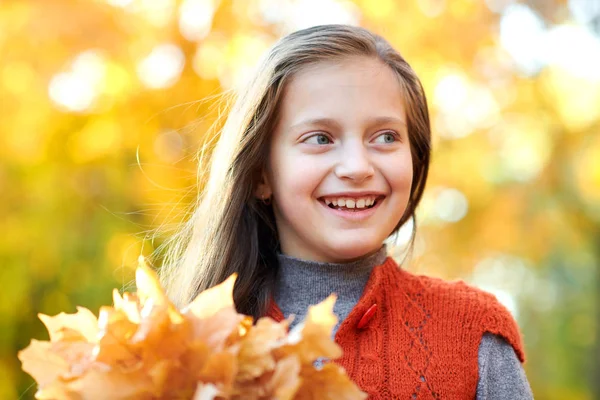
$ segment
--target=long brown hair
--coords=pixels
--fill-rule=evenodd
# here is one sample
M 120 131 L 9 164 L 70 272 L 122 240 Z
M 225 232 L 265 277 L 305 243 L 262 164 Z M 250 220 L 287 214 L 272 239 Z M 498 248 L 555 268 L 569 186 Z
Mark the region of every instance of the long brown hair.
M 169 295 L 178 306 L 185 306 L 201 291 L 220 283 L 235 272 L 239 275 L 234 290 L 234 301 L 239 312 L 259 318 L 266 312 L 272 293 L 278 266 L 276 255 L 279 248 L 277 232 L 272 208 L 255 198 L 255 190 L 267 161 L 269 144 L 284 86 L 295 73 L 309 65 L 325 61 L 339 60 L 349 56 L 374 57 L 384 62 L 397 74 L 407 106 L 407 119 L 414 174 L 410 198 L 406 211 L 394 230 L 394 234 L 408 220 L 415 217 L 415 210 L 421 198 L 427 178 L 430 158 L 430 124 L 426 98 L 421 83 L 413 70 L 400 54 L 384 39 L 363 28 L 344 25 L 321 25 L 290 33 L 274 45 L 260 64 L 256 74 L 245 89 L 239 93 L 220 133 L 220 137 L 213 153 L 207 182 L 190 217 L 165 244 L 166 251 L 161 270 L 161 277 Z M 416 227 L 416 222 L 413 226 L 413 240 Z

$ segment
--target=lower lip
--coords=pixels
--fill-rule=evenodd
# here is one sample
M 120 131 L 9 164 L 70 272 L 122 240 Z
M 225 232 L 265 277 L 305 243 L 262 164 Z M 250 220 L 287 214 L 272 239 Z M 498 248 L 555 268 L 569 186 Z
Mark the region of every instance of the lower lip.
M 379 199 L 374 206 L 370 208 L 366 208 L 359 211 L 349 211 L 337 209 L 330 208 L 324 201 L 319 200 L 319 204 L 320 203 L 331 213 L 339 217 L 352 221 L 361 221 L 366 219 L 373 215 L 384 199 Z

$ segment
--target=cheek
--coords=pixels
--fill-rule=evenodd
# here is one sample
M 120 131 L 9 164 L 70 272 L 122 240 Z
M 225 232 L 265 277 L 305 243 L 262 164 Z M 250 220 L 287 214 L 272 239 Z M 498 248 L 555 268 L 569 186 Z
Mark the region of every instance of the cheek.
M 402 157 L 395 157 L 387 161 L 383 166 L 383 170 L 387 180 L 393 190 L 402 191 L 410 191 L 413 178 L 413 170 L 412 159 L 409 152 L 408 154 L 403 154 Z
M 284 164 L 280 164 L 278 169 L 274 170 L 273 179 L 273 193 L 276 200 L 275 209 L 276 219 L 280 232 L 290 230 L 288 229 L 304 231 L 316 229 L 310 216 L 314 214 L 314 206 L 313 195 L 318 185 L 315 172 L 313 168 L 307 167 L 307 163 L 298 163 L 293 159 L 288 159 Z
M 297 201 L 312 195 L 317 188 L 322 177 L 320 168 L 312 161 L 307 160 L 305 157 L 300 157 L 291 155 L 286 158 L 280 160 L 285 162 L 274 163 L 273 168 L 273 188 L 275 195 L 282 199 L 293 199 Z

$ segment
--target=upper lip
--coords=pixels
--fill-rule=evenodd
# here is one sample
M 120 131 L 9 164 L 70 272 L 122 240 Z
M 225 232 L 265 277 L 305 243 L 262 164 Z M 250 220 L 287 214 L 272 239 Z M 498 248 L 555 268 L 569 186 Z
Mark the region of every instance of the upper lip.
M 321 196 L 320 198 L 333 198 L 354 197 L 363 197 L 372 196 L 376 197 L 385 196 L 385 194 L 381 192 L 375 191 L 359 191 L 355 192 L 341 192 L 333 193 Z

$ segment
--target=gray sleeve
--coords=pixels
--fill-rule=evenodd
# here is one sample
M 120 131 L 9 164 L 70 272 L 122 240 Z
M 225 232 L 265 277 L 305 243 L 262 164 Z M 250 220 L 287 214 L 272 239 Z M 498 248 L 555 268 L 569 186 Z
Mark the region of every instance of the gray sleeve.
M 477 400 L 502 400 L 506 399 L 519 400 L 526 400 L 533 399 L 533 395 L 524 370 L 512 346 L 505 341 L 502 337 L 489 333 L 485 333 L 480 343 L 479 348 L 478 359 L 479 379 L 477 389 Z

